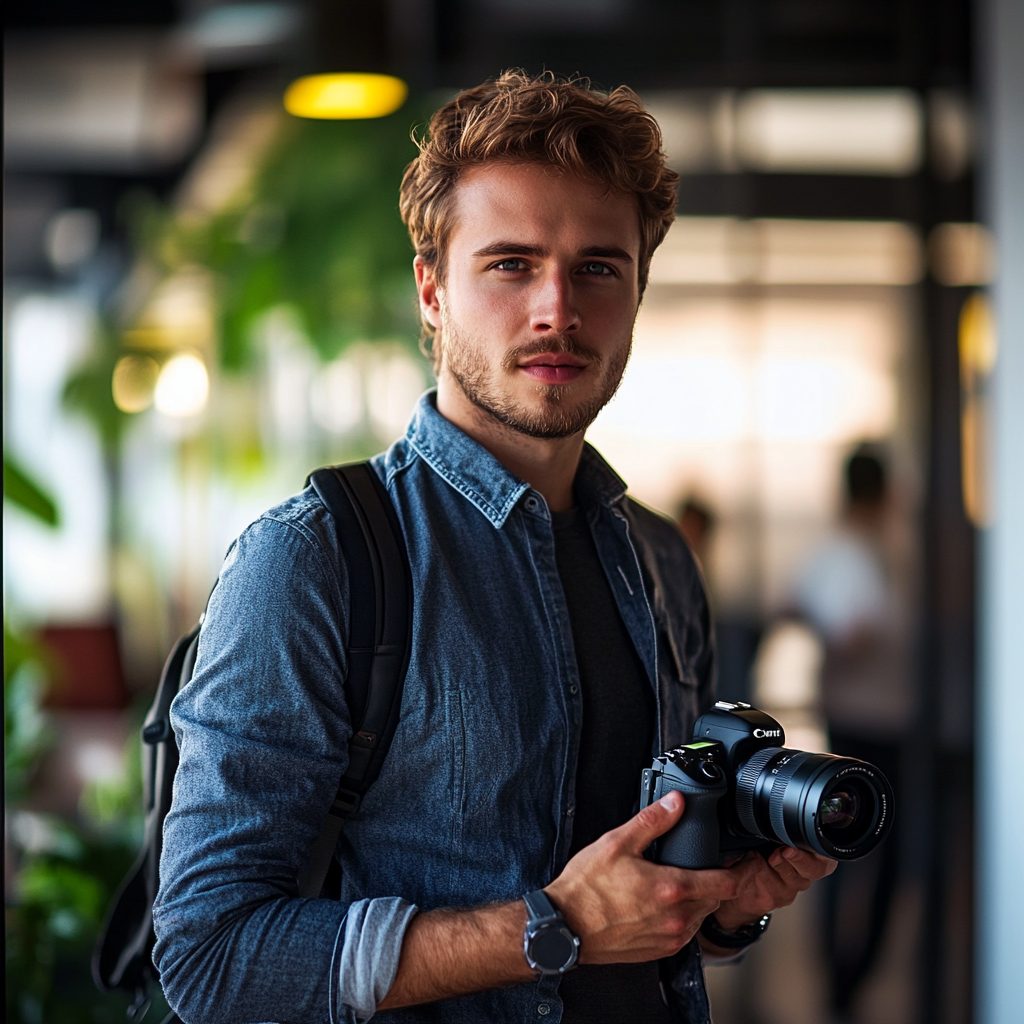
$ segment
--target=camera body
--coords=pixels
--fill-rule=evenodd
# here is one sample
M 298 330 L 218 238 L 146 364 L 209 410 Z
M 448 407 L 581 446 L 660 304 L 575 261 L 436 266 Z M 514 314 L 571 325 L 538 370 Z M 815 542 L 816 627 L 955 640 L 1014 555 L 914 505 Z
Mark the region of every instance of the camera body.
M 779 845 L 809 850 L 836 859 L 858 859 L 878 845 L 892 827 L 893 797 L 890 785 L 878 768 L 859 760 L 787 749 L 783 727 L 774 718 L 744 703 L 719 702 L 696 721 L 691 742 L 659 755 L 641 775 L 641 808 L 677 789 L 687 801 L 681 821 L 655 842 L 653 851 L 656 862 L 688 868 L 718 867 L 728 859 L 754 849 L 766 854 Z

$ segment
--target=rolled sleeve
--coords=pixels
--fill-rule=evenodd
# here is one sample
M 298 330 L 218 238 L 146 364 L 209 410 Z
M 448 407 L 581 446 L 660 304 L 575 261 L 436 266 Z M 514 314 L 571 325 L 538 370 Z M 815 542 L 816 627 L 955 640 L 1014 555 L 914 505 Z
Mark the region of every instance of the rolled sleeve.
M 336 964 L 332 973 L 336 994 L 331 1002 L 336 1007 L 335 1020 L 355 1023 L 369 1020 L 391 987 L 397 972 L 405 930 L 418 909 L 400 897 L 356 901 L 351 904 L 339 940 Z

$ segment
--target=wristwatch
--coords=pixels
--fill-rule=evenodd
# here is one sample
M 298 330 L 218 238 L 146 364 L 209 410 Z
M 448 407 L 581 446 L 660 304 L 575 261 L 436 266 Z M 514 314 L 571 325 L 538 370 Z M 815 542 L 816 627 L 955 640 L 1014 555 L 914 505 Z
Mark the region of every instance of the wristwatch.
M 541 889 L 523 896 L 529 916 L 524 935 L 524 954 L 529 966 L 543 975 L 560 975 L 573 968 L 578 960 L 580 942 L 565 922 L 563 917 Z
M 734 932 L 727 932 L 720 928 L 712 913 L 705 917 L 699 932 L 712 943 L 720 948 L 731 949 L 742 949 L 756 941 L 766 931 L 771 918 L 771 914 L 766 914 L 757 921 L 743 927 Z

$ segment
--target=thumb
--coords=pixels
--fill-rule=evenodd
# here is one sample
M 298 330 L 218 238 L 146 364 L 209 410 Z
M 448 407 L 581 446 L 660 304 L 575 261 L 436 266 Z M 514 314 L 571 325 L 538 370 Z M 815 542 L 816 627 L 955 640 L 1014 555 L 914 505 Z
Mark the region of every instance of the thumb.
M 685 804 L 684 796 L 677 791 L 672 791 L 658 801 L 647 806 L 620 828 L 623 840 L 632 853 L 639 855 L 656 838 L 664 834 L 680 820 Z

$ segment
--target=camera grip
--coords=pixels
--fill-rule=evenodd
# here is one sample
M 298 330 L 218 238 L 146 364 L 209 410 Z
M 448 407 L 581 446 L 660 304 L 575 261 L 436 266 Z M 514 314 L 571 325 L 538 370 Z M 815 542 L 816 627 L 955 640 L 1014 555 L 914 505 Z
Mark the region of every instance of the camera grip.
M 717 867 L 721 865 L 719 838 L 718 803 L 728 790 L 726 782 L 704 784 L 678 779 L 666 780 L 662 794 L 674 789 L 682 793 L 685 799 L 685 809 L 680 821 L 655 842 L 655 860 L 659 863 L 689 869 Z

